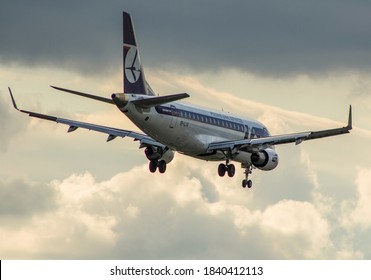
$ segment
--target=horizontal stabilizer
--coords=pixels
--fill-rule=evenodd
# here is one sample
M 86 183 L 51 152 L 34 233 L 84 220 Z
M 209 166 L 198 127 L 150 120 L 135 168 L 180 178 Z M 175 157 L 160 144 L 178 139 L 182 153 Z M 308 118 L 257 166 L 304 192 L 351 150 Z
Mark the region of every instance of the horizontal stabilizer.
M 139 107 L 144 108 L 148 108 L 156 106 L 163 104 L 172 102 L 189 97 L 189 94 L 185 93 L 180 93 L 178 94 L 169 95 L 165 96 L 161 96 L 153 97 L 131 101 L 132 104 L 134 104 Z
M 115 104 L 114 103 L 111 99 L 94 95 L 89 94 L 72 90 L 62 88 L 54 86 L 50 86 L 53 88 L 57 90 L 66 92 L 77 95 L 92 99 L 111 104 Z

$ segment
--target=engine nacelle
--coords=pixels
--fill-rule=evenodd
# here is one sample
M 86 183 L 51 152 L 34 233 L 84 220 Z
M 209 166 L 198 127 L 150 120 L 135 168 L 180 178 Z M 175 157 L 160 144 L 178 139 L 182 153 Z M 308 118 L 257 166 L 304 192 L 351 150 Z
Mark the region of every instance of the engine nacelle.
M 251 156 L 251 161 L 254 166 L 261 170 L 267 171 L 272 170 L 277 167 L 279 160 L 278 154 L 273 149 L 269 148 L 256 152 L 254 152 Z
M 161 149 L 157 149 L 154 147 L 153 147 L 150 146 L 145 149 L 145 154 L 148 160 L 149 159 L 150 161 L 155 160 L 159 160 L 157 161 L 163 160 L 167 163 L 171 162 L 173 160 L 174 156 L 174 152 L 171 150 L 166 150 L 165 152 Z
M 167 163 L 171 162 L 173 160 L 174 156 L 174 152 L 172 150 L 168 150 L 164 152 L 161 157 L 160 160 L 164 160 Z

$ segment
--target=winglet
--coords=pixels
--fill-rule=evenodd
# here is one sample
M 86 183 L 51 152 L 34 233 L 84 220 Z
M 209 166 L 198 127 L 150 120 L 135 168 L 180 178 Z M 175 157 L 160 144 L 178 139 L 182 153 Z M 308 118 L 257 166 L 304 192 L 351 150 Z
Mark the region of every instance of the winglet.
M 11 90 L 9 86 L 8 88 L 12 101 L 13 105 L 16 110 L 20 111 L 18 108 L 14 98 Z
M 349 130 L 353 129 L 352 128 L 352 106 L 350 105 L 349 109 L 348 124 L 346 128 Z

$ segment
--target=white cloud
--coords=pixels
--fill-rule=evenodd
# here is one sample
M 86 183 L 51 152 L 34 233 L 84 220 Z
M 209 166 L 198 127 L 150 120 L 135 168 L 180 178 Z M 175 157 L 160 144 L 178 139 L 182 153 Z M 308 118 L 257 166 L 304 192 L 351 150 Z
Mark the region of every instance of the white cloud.
M 356 201 L 347 201 L 344 208 L 345 214 L 343 221 L 345 225 L 349 227 L 360 226 L 363 230 L 370 229 L 371 225 L 371 169 L 360 168 L 357 175 L 356 179 L 357 193 L 357 197 Z
M 19 132 L 25 127 L 23 123 L 17 119 L 13 118 L 11 113 L 10 110 L 12 107 L 10 100 L 10 98 L 8 102 L 5 102 L 5 91 L 4 93 L 2 89 L 0 92 L 0 132 L 1 130 L 0 137 L 0 151 L 4 153 L 5 152 L 7 151 L 9 143 L 12 137 L 20 133 Z
M 343 227 L 338 226 L 339 205 L 343 202 L 337 195 L 341 190 L 337 185 L 342 184 L 350 187 L 356 176 L 349 166 L 366 162 L 368 152 L 349 148 L 362 145 L 362 140 L 369 140 L 369 132 L 356 129 L 349 135 L 331 142 L 304 143 L 298 147 L 294 146 L 277 147 L 281 157 L 280 166 L 274 171 L 267 174 L 256 169 L 253 174 L 254 187 L 250 192 L 241 189 L 242 170 L 238 170 L 234 178 L 218 178 L 217 173 L 217 164 L 204 162 L 177 155 L 165 175 L 149 174 L 142 150 L 137 151 L 137 144 L 119 140 L 105 145 L 105 136 L 80 130 L 66 137 L 66 127 L 34 120 L 18 137 L 11 136 L 13 144 L 9 146 L 9 152 L 1 159 L 4 167 L 10 169 L 4 173 L 34 179 L 43 174 L 56 194 L 52 205 L 33 212 L 27 217 L 19 217 L 11 222 L 2 215 L 0 236 L 4 237 L 0 243 L 0 252 L 7 258 L 264 258 L 358 258 L 370 256 L 366 248 L 358 248 L 355 241 L 358 237 L 365 243 L 370 240 L 354 231 L 358 224 L 369 228 L 370 221 L 364 214 L 369 212 L 367 187 L 369 172 L 365 169 L 358 173 L 357 183 L 359 196 L 356 201 L 350 197 L 342 215 L 353 223 Z M 344 124 L 325 118 L 321 118 L 268 105 L 261 101 L 250 101 L 207 85 L 195 77 L 161 73 L 165 77 L 156 81 L 162 88 L 159 92 L 175 92 L 177 88 L 189 91 L 193 99 L 188 101 L 230 110 L 257 118 L 267 124 L 273 133 L 283 133 L 295 131 L 298 126 L 303 129 L 326 128 Z M 68 107 L 69 101 L 59 108 L 53 94 L 52 101 L 41 98 L 43 112 L 57 109 L 71 115 L 79 111 L 78 119 L 110 125 L 126 127 L 128 123 L 118 112 L 108 111 L 87 110 L 80 113 L 80 109 L 88 104 L 85 100 L 71 103 L 74 108 Z M 38 97 L 32 90 L 32 96 L 21 96 L 34 102 Z M 83 79 L 80 83 L 89 84 L 94 92 L 94 85 Z M 107 82 L 101 89 L 111 89 Z M 168 80 L 175 81 L 170 85 L 162 82 Z M 59 100 L 73 98 L 62 95 Z M 12 247 L 8 241 L 18 243 Z M 29 73 L 28 79 L 35 78 Z M 27 79 L 23 86 L 26 90 Z
M 227 184 L 217 180 L 210 180 L 209 172 L 216 172 L 213 166 L 183 157 L 174 161 L 165 175 L 158 174 L 148 175 L 147 166 L 138 166 L 127 172 L 118 174 L 108 180 L 98 181 L 89 173 L 71 175 L 62 181 L 53 181 L 50 186 L 57 191 L 56 208 L 45 213 L 37 213 L 21 227 L 2 226 L 1 235 L 11 235 L 13 241 L 23 238 L 14 248 L 4 238 L 0 244 L 2 256 L 8 258 L 212 258 L 326 258 L 332 244 L 330 238 L 330 225 L 311 203 L 288 200 L 283 200 L 262 209 L 256 208 L 251 198 L 254 194 L 253 190 L 248 192 L 230 182 L 226 193 Z M 205 190 L 208 184 L 215 190 L 215 201 L 210 201 Z M 196 172 L 203 167 L 202 173 Z M 174 170 L 184 172 L 178 174 Z
M 330 239 L 330 228 L 325 218 L 318 212 L 313 204 L 307 202 L 289 201 L 281 201 L 275 205 L 268 207 L 263 215 L 262 224 L 266 232 L 270 233 L 273 231 L 275 235 L 279 236 L 278 240 L 281 246 L 279 247 L 276 245 L 272 247 L 276 250 L 279 250 L 279 255 L 285 256 L 289 258 L 327 258 L 326 250 L 332 246 L 332 243 Z

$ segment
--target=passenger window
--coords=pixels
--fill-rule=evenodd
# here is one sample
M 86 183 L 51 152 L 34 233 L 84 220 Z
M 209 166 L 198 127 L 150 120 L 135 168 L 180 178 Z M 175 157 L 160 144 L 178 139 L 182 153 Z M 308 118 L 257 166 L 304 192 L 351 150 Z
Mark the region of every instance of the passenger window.
M 246 124 L 245 126 L 245 134 L 244 138 L 247 139 L 248 139 L 249 135 L 249 128 Z

